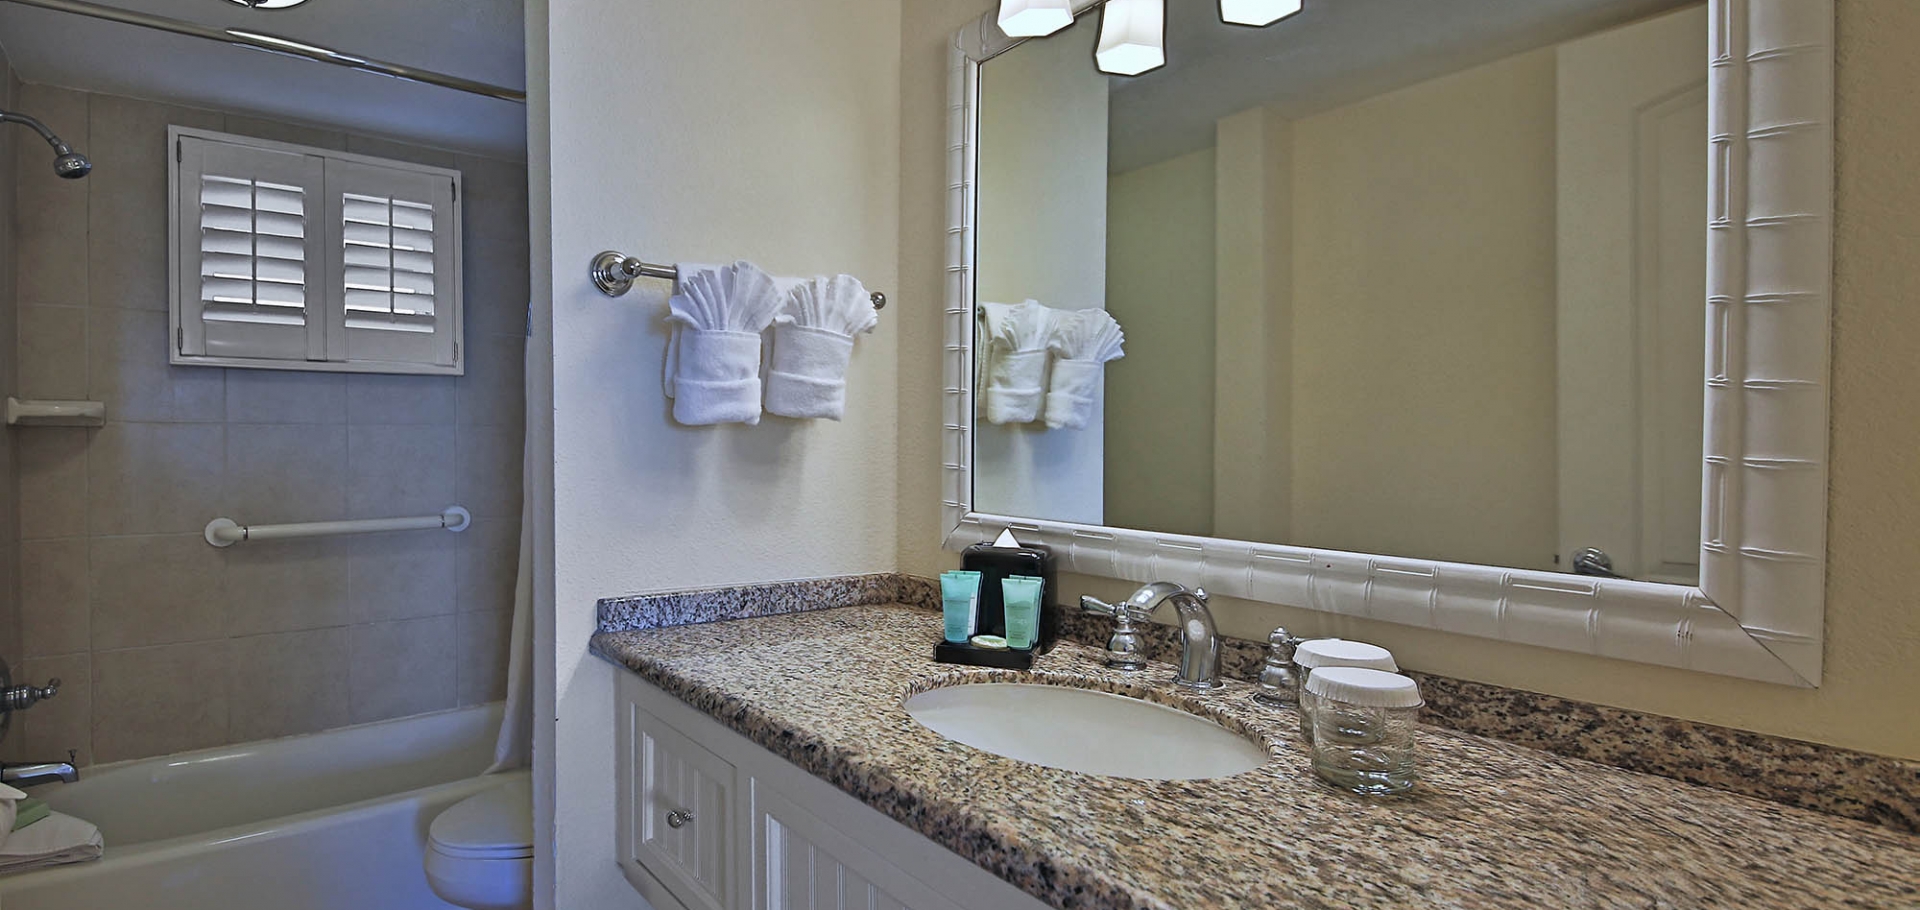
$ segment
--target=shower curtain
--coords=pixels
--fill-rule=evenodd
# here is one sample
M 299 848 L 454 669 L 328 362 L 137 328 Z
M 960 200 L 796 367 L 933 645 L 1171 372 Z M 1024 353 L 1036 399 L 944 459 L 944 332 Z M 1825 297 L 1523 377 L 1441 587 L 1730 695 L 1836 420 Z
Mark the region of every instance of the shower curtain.
M 531 766 L 533 708 L 533 523 L 529 515 L 534 499 L 534 464 L 531 433 L 525 428 L 530 422 L 523 418 L 523 469 L 518 566 L 510 643 L 508 676 L 504 715 L 496 743 L 494 761 L 485 774 Z M 523 369 L 523 399 L 531 406 L 532 369 Z M 527 354 L 523 346 L 523 362 Z M 531 344 L 530 332 L 526 344 Z

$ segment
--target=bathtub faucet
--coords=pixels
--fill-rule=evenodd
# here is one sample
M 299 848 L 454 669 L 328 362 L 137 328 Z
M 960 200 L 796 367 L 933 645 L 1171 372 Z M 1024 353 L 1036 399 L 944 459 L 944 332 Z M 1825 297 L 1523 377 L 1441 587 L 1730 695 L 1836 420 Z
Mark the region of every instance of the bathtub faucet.
M 0 783 L 18 787 L 25 787 L 57 780 L 66 783 L 78 782 L 79 776 L 75 763 L 76 753 L 70 750 L 67 761 L 8 764 L 0 765 Z

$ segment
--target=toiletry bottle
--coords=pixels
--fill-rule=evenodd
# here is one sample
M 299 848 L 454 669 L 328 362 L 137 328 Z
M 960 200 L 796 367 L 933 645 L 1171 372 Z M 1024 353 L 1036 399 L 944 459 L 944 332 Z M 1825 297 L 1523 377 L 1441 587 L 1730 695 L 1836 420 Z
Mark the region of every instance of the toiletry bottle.
M 945 641 L 965 644 L 979 629 L 980 590 L 982 577 L 980 572 L 955 570 L 943 573 L 941 577 Z
M 1025 576 L 1010 576 L 1002 580 L 1004 614 L 1008 647 L 1013 649 L 1028 650 L 1036 645 L 1044 584 L 1041 578 Z

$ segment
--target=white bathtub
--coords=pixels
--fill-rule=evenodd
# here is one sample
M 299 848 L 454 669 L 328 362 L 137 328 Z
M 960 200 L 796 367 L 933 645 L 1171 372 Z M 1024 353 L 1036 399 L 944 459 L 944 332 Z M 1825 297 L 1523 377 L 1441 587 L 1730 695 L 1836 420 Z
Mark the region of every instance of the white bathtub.
M 490 762 L 501 709 L 491 705 L 288 738 L 83 769 L 80 782 L 34 787 L 53 808 L 98 824 L 106 844 L 103 860 L 0 877 L 0 909 L 16 910 L 447 910 L 427 887 L 422 864 L 429 824 L 441 810 L 474 793 L 509 781 L 513 775 L 478 776 Z

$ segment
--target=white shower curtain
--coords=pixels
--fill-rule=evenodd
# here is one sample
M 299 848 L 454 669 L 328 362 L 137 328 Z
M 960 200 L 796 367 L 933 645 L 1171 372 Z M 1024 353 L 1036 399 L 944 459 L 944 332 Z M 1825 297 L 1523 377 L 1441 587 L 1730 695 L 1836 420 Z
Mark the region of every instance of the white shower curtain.
M 530 434 L 524 428 L 528 423 L 523 416 L 523 470 L 518 567 L 511 635 L 505 710 L 495 749 L 495 759 L 486 774 L 531 766 L 533 708 L 533 524 L 529 514 L 534 498 L 534 462 Z M 524 369 L 523 399 L 531 406 L 532 369 Z

